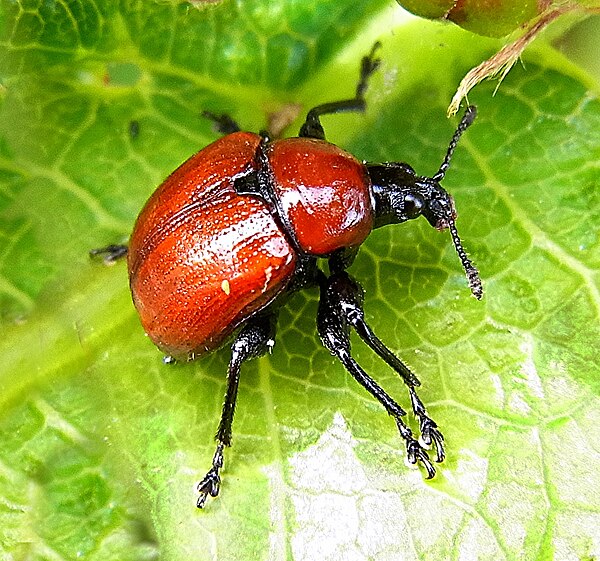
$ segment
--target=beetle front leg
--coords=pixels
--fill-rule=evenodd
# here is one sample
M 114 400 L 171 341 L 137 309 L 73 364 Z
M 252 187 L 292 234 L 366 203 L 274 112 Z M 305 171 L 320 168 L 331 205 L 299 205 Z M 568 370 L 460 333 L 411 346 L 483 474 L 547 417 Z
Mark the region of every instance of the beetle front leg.
M 272 349 L 274 343 L 276 319 L 275 314 L 264 312 L 249 319 L 245 325 L 237 335 L 231 347 L 232 355 L 229 363 L 227 377 L 227 387 L 220 421 L 215 438 L 217 445 L 211 468 L 196 487 L 200 495 L 197 501 L 197 508 L 203 508 L 208 496 L 215 497 L 219 494 L 221 480 L 220 471 L 223 466 L 223 449 L 231 445 L 232 426 L 239 384 L 240 368 L 245 361 L 263 355 Z
M 364 293 L 362 287 L 343 270 L 333 275 L 328 279 L 329 285 L 328 289 L 337 295 L 341 309 L 348 323 L 368 346 L 394 370 L 399 374 L 408 388 L 413 412 L 419 423 L 422 441 L 428 446 L 434 445 L 436 450 L 436 461 L 441 462 L 445 459 L 444 438 L 438 427 L 437 423 L 428 415 L 425 407 L 416 392 L 415 387 L 420 385 L 420 381 L 405 364 L 388 349 L 385 345 L 374 333 L 365 320 L 363 308 L 363 297 Z
M 331 276 L 328 280 L 328 290 L 337 295 L 340 309 L 349 325 L 353 328 L 365 343 L 393 369 L 399 374 L 408 388 L 413 412 L 420 425 L 420 431 L 423 442 L 428 446 L 434 445 L 436 449 L 436 461 L 441 462 L 445 459 L 444 439 L 435 421 L 428 415 L 425 407 L 416 392 L 415 387 L 420 385 L 419 380 L 403 362 L 390 351 L 374 333 L 365 320 L 363 308 L 363 288 L 345 272 L 341 271 Z
M 350 299 L 347 288 L 354 288 L 350 285 L 343 286 L 345 278 L 350 280 L 347 274 L 342 272 L 334 274 L 328 278 L 323 275 L 320 283 L 321 293 L 319 304 L 317 322 L 319 334 L 326 348 L 341 361 L 345 368 L 369 393 L 379 401 L 389 414 L 394 418 L 401 436 L 405 440 L 408 461 L 413 464 L 420 462 L 426 470 L 428 478 L 435 476 L 435 469 L 432 464 L 427 453 L 414 437 L 411 430 L 402 420 L 405 412 L 361 367 L 352 357 L 349 333 L 350 327 L 354 327 L 354 317 L 358 309 L 362 313 L 360 299 Z M 355 291 L 354 296 L 360 296 Z

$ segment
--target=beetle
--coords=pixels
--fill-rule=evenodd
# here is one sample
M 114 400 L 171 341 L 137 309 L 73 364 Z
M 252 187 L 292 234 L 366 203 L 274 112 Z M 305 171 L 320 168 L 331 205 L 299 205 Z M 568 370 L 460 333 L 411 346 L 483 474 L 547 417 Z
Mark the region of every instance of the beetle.
M 215 438 L 217 443 L 211 467 L 198 486 L 197 507 L 203 508 L 209 495 L 216 498 L 220 490 L 224 448 L 230 446 L 241 364 L 270 351 L 274 345 L 277 310 L 290 294 L 312 286 L 320 290 L 316 327 L 324 345 L 393 418 L 405 445 L 408 462 L 422 465 L 430 479 L 436 472 L 425 448 L 435 447 L 437 463 L 445 458 L 443 435 L 415 391 L 420 382 L 411 370 L 384 345 L 367 324 L 363 310 L 363 288 L 347 272 L 359 248 L 373 229 L 422 217 L 438 230 L 448 229 L 474 296 L 479 300 L 483 293 L 479 273 L 464 251 L 456 228 L 454 199 L 440 186 L 460 137 L 476 117 L 475 107 L 468 107 L 454 134 L 439 170 L 432 177 L 420 176 L 408 164 L 399 162 L 365 163 L 326 140 L 320 116 L 344 112 L 364 112 L 366 84 L 381 62 L 376 57 L 377 43 L 362 61 L 355 97 L 316 106 L 308 112 L 297 138 L 271 139 L 268 134 L 243 132 L 229 116 L 204 112 L 225 135 L 197 153 L 175 170 L 150 197 L 136 221 L 128 246 L 113 245 L 91 251 L 112 261 L 126 254 L 132 295 L 144 329 L 155 344 L 167 354 L 166 360 L 190 360 L 218 348 L 233 335 L 223 408 Z M 402 378 L 409 391 L 411 407 L 419 425 L 421 444 L 403 419 L 406 413 L 359 365 L 351 355 L 350 330 L 354 330 L 369 347 Z M 319 267 L 319 259 L 327 259 L 328 273 Z

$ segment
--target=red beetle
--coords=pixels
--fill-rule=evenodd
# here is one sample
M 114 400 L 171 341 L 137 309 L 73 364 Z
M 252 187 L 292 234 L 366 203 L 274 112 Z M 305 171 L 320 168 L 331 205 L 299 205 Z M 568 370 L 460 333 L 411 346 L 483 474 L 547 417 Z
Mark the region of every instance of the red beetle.
M 309 111 L 298 137 L 272 141 L 267 134 L 242 133 L 229 117 L 206 114 L 227 134 L 186 161 L 153 193 L 137 220 L 128 246 L 108 246 L 91 253 L 106 253 L 109 261 L 127 253 L 132 297 L 147 335 L 171 358 L 189 360 L 219 347 L 236 330 L 227 377 L 227 387 L 212 466 L 198 486 L 198 507 L 203 507 L 208 495 L 215 497 L 219 492 L 224 447 L 231 445 L 231 429 L 242 362 L 262 355 L 273 347 L 277 309 L 290 293 L 306 287 L 320 287 L 317 327 L 323 343 L 357 381 L 379 401 L 395 421 L 406 446 L 408 460 L 413 464 L 420 461 L 430 478 L 436 473 L 427 453 L 402 419 L 406 413 L 351 357 L 349 333 L 353 328 L 369 347 L 402 377 L 409 390 L 412 408 L 420 426 L 420 436 L 426 445 L 435 444 L 437 462 L 444 460 L 443 436 L 415 392 L 420 381 L 375 335 L 364 320 L 362 287 L 346 273 L 362 243 L 374 228 L 423 216 L 437 229 L 449 228 L 473 294 L 479 299 L 483 291 L 477 271 L 464 252 L 456 228 L 453 198 L 440 186 L 459 138 L 475 117 L 475 109 L 469 106 L 455 133 L 439 171 L 433 177 L 419 177 L 409 165 L 401 163 L 366 164 L 326 140 L 319 116 L 346 111 L 364 111 L 367 81 L 380 62 L 373 57 L 377 46 L 363 60 L 355 98 L 317 106 Z M 318 258 L 328 259 L 329 275 L 319 269 Z

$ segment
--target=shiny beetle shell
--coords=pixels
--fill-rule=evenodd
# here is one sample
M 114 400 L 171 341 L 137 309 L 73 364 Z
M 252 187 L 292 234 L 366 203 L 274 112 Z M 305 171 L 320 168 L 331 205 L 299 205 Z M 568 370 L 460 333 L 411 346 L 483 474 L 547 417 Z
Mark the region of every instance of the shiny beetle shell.
M 261 137 L 250 133 L 234 133 L 216 141 L 192 157 L 166 179 L 151 197 L 138 218 L 131 237 L 128 256 L 130 283 L 134 302 L 146 333 L 161 350 L 177 359 L 214 350 L 247 317 L 267 304 L 286 286 L 295 268 L 296 257 L 293 249 L 265 203 L 259 197 L 237 194 L 233 186 L 234 178 L 250 169 Z

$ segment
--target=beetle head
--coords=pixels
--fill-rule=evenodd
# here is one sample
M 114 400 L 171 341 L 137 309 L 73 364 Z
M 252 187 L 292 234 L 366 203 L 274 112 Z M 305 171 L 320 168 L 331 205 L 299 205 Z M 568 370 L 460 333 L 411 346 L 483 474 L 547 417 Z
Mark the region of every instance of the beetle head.
M 433 227 L 439 230 L 449 229 L 453 242 L 466 274 L 473 295 L 478 299 L 482 298 L 483 291 L 478 271 L 469 259 L 463 247 L 455 225 L 456 213 L 453 198 L 442 188 L 441 183 L 449 166 L 452 155 L 462 134 L 475 119 L 476 111 L 475 106 L 469 106 L 466 111 L 451 140 L 444 160 L 437 173 L 430 177 L 418 176 L 410 165 L 404 163 L 394 162 L 367 165 L 367 169 L 371 180 L 375 206 L 375 227 L 400 223 L 423 215 Z

